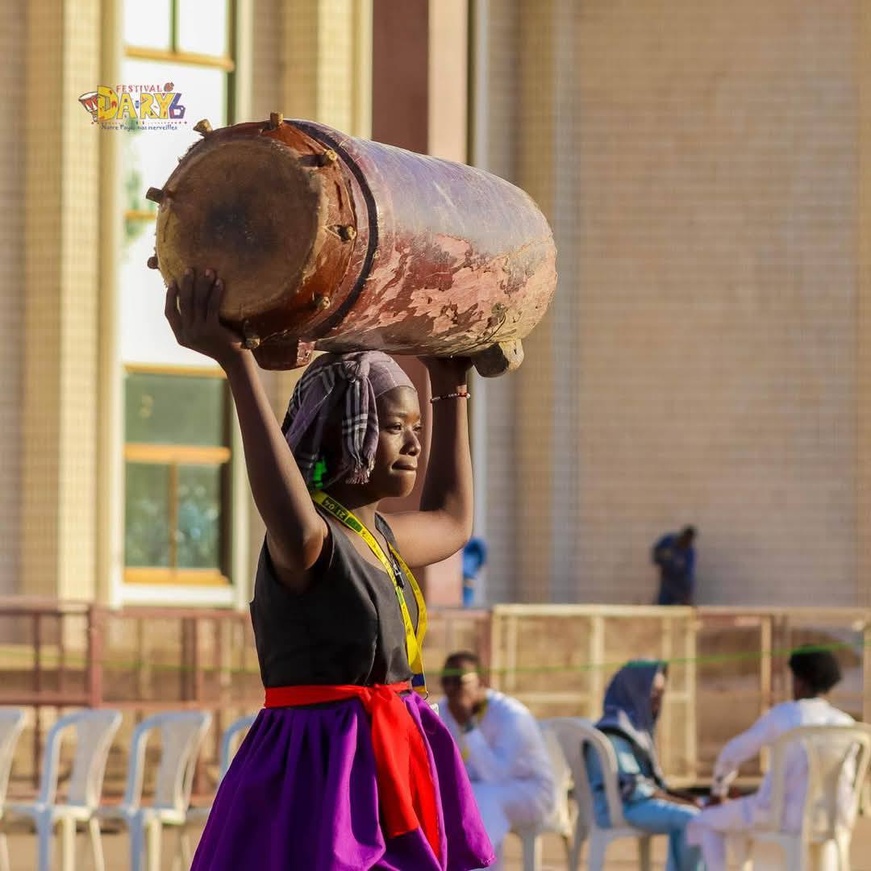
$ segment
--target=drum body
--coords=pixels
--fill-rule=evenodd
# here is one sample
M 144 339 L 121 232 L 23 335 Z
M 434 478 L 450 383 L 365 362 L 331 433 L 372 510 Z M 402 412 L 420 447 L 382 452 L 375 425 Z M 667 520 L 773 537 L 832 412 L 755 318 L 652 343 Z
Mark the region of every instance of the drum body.
M 185 266 L 215 269 L 226 285 L 221 317 L 243 335 L 262 367 L 281 369 L 305 364 L 313 349 L 341 352 L 372 348 L 403 355 L 472 356 L 480 373 L 492 376 L 517 367 L 523 358 L 520 342 L 542 318 L 556 287 L 555 248 L 548 222 L 527 193 L 496 176 L 471 167 L 348 136 L 324 125 L 275 117 L 268 123 L 246 123 L 208 132 L 187 153 L 161 190 L 148 192 L 159 204 L 156 238 L 157 265 L 166 281 L 179 278 Z

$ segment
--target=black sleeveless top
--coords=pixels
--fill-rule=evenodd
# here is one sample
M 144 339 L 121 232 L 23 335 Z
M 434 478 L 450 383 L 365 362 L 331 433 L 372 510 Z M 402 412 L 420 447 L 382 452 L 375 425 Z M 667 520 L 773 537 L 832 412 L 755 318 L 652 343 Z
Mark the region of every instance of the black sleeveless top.
M 384 569 L 365 560 L 338 526 L 338 521 L 319 508 L 330 529 L 330 536 L 315 571 L 315 578 L 303 593 L 294 593 L 277 579 L 265 541 L 261 551 L 250 608 L 263 687 L 344 684 L 366 685 L 401 682 L 411 678 L 403 619 L 393 582 Z M 409 580 L 403 575 L 403 593 L 413 625 L 417 627 L 418 609 Z M 393 534 L 384 520 L 378 515 L 376 522 L 378 530 L 395 546 Z

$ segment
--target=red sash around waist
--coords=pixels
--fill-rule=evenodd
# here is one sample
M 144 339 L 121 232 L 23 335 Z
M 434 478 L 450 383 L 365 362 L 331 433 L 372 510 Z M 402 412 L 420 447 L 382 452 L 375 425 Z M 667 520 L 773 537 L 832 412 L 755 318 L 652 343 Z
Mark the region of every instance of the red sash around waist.
M 439 828 L 435 786 L 429 762 L 429 756 L 422 735 L 399 693 L 410 689 L 409 681 L 395 684 L 371 686 L 341 685 L 314 685 L 273 687 L 265 689 L 265 707 L 270 708 L 303 706 L 359 698 L 370 719 L 372 740 L 379 796 L 385 831 L 389 837 L 395 837 L 420 828 L 438 858 L 440 853 Z

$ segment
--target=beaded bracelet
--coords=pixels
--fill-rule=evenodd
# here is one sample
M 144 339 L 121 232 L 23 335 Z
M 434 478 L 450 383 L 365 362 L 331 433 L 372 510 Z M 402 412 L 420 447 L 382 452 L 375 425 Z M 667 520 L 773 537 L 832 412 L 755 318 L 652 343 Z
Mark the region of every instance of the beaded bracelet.
M 466 399 L 470 398 L 470 393 L 467 391 L 463 392 L 457 392 L 436 396 L 430 397 L 430 403 L 434 403 L 441 400 L 447 399 L 462 398 Z

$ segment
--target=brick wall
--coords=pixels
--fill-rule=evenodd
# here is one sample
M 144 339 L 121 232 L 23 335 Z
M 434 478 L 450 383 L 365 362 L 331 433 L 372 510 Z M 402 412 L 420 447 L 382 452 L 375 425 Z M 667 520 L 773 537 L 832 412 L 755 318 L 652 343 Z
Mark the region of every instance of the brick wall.
M 534 22 L 530 6 L 505 2 L 494 6 L 492 53 L 504 59 L 518 42 L 511 16 L 541 29 L 539 41 L 524 28 L 520 69 L 538 68 L 568 49 L 552 32 L 573 32 L 574 96 L 557 115 L 538 120 L 533 95 L 494 82 L 491 142 L 513 141 L 513 156 L 494 163 L 515 168 L 515 180 L 534 191 L 557 155 L 549 183 L 578 193 L 574 208 L 553 191 L 544 197 L 561 252 L 560 316 L 574 318 L 571 331 L 545 326 L 549 347 L 530 342 L 527 380 L 542 372 L 557 391 L 553 406 L 535 402 L 519 377 L 512 391 L 524 401 L 513 432 L 503 421 L 491 436 L 494 488 L 543 465 L 533 446 L 536 432 L 548 431 L 553 480 L 575 493 L 552 491 L 550 509 L 563 508 L 562 517 L 545 526 L 527 513 L 525 533 L 511 538 L 489 524 L 495 559 L 489 585 L 517 598 L 649 602 L 657 585 L 647 552 L 656 535 L 686 521 L 699 525 L 699 600 L 711 603 L 851 604 L 856 601 L 856 363 L 858 130 L 856 73 L 857 7 L 849 0 L 828 3 L 739 0 L 729 3 L 653 0 L 644 4 L 598 2 L 534 4 L 550 20 Z M 547 559 L 523 558 L 547 547 Z M 561 360 L 569 378 L 556 378 Z M 539 127 L 537 140 L 524 126 Z

